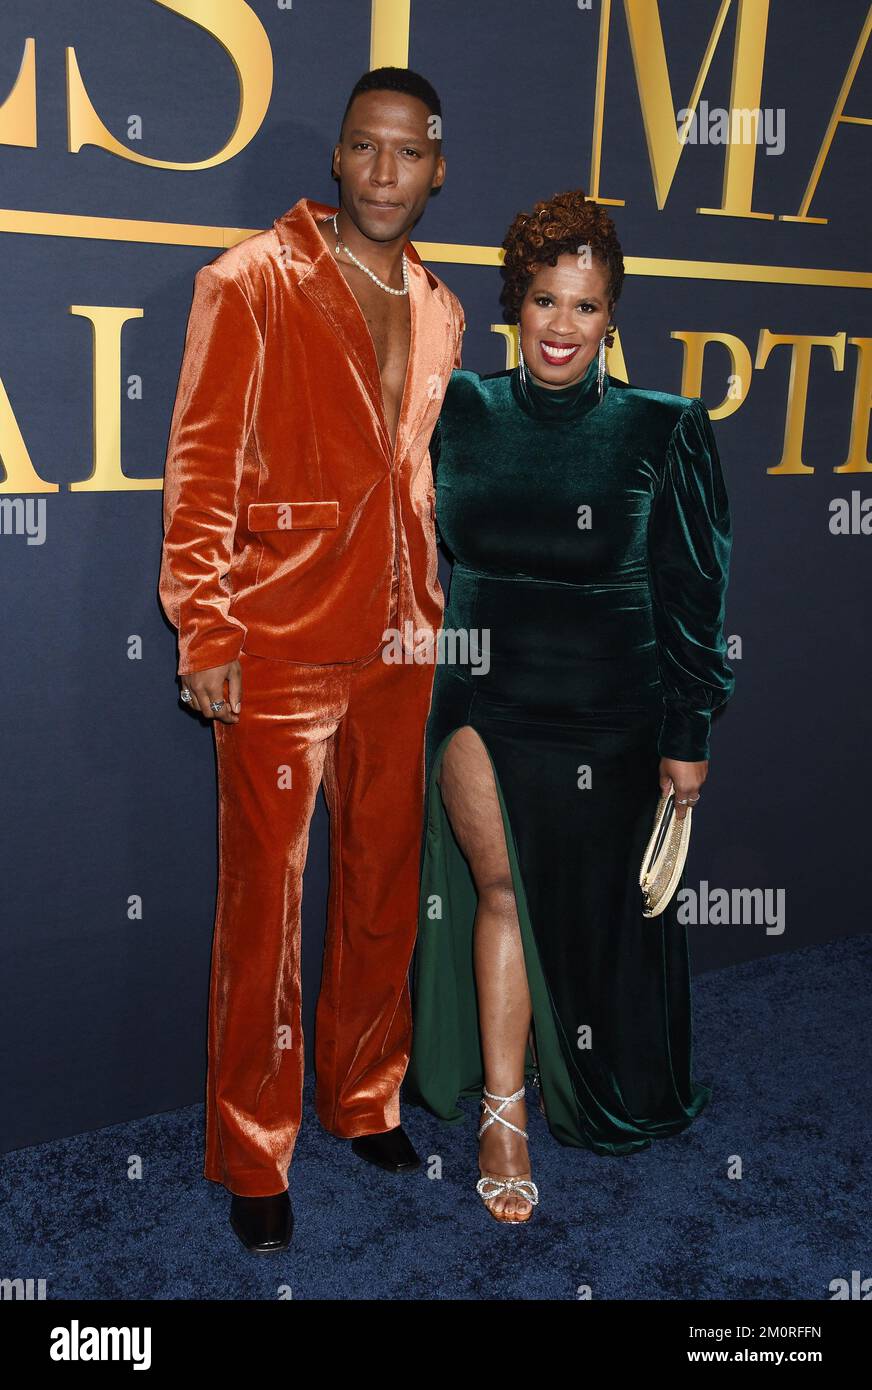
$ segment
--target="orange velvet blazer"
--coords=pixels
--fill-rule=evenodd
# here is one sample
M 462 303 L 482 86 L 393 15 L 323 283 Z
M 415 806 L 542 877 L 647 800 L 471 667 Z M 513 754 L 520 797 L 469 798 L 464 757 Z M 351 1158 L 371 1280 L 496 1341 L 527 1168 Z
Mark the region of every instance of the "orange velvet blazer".
M 197 272 L 166 458 L 159 595 L 165 612 L 179 634 L 179 674 L 229 663 L 244 649 L 255 655 L 306 663 L 349 662 L 377 652 L 387 627 L 439 629 L 444 608 L 435 548 L 433 480 L 428 446 L 451 370 L 461 364 L 462 305 L 407 244 L 411 332 L 409 359 L 395 447 L 391 446 L 374 343 L 362 312 L 315 223 L 337 209 L 303 197 L 268 229 L 223 252 Z

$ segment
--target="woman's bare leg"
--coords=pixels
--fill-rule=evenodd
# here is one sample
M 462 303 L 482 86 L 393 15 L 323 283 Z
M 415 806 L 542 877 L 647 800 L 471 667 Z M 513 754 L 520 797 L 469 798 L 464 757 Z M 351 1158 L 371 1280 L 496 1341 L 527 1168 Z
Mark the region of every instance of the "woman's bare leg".
M 524 1064 L 532 1011 L 511 872 L 493 771 L 487 751 L 476 731 L 466 724 L 453 735 L 444 753 L 438 781 L 445 809 L 455 837 L 469 864 L 479 898 L 474 926 L 474 960 L 486 1088 L 504 1097 L 520 1089 L 524 1082 Z M 530 1177 L 530 1167 L 526 1140 L 494 1121 L 480 1140 L 479 1158 L 481 1170 L 504 1176 Z M 494 1213 L 507 1217 L 526 1217 L 532 1206 L 520 1193 L 509 1191 L 487 1201 Z M 526 1129 L 526 1106 L 523 1099 L 504 1107 L 501 1115 L 521 1129 Z

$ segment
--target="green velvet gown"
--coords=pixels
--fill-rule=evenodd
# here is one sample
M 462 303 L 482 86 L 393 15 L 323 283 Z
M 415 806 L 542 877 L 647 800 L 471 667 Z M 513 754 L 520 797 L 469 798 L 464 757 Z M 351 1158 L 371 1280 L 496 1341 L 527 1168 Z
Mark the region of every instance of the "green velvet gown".
M 579 383 L 552 392 L 513 370 L 486 375 L 454 370 L 433 443 L 437 528 L 454 563 L 437 662 L 426 744 L 425 814 L 418 942 L 414 966 L 414 1034 L 405 1092 L 448 1123 L 462 1120 L 459 1097 L 480 1097 L 484 1077 L 473 965 L 474 881 L 447 818 L 436 776 L 453 731 L 470 724 L 482 738 L 493 767 L 511 867 L 531 999 L 539 1077 L 550 1129 L 558 1141 L 605 1155 L 625 1155 L 684 1129 L 701 1112 L 712 1092 L 692 1079 L 691 999 L 686 928 L 678 922 L 677 894 L 661 916 L 644 918 L 638 875 L 659 795 L 658 758 L 708 759 L 711 713 L 732 695 L 734 676 L 727 662 L 723 620 L 731 541 L 728 498 L 707 410 L 700 399 L 631 387 L 607 375 L 599 401 L 596 357 Z M 451 635 L 471 636 L 468 652 Z M 535 1071 L 528 1047 L 525 1072 Z

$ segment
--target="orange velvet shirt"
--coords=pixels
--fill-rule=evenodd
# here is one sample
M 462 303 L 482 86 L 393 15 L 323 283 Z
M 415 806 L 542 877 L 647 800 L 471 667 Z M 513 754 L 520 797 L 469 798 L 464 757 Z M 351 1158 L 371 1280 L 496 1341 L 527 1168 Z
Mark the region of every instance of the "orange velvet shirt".
M 197 272 L 166 458 L 159 594 L 164 610 L 179 633 L 179 674 L 210 668 L 235 660 L 240 651 L 282 660 L 317 664 L 364 660 L 379 649 L 386 628 L 439 630 L 445 603 L 437 573 L 433 482 L 428 445 L 452 368 L 461 365 L 462 305 L 407 244 L 411 333 L 409 359 L 395 446 L 391 447 L 374 344 L 361 309 L 315 223 L 337 210 L 304 197 L 267 229 L 226 250 Z

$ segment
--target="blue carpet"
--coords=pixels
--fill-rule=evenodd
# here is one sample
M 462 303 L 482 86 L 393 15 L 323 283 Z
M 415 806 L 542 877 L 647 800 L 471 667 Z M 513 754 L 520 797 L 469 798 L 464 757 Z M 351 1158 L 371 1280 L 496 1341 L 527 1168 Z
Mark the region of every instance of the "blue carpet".
M 0 1270 L 5 1277 L 46 1278 L 48 1299 L 275 1299 L 282 1285 L 300 1299 L 577 1299 L 588 1288 L 593 1299 L 828 1299 L 830 1280 L 871 1274 L 868 1164 L 871 1130 L 868 1077 L 872 936 L 857 936 L 700 976 L 694 981 L 695 1078 L 713 1084 L 713 1100 L 688 1131 L 628 1157 L 606 1158 L 558 1145 L 530 1103 L 531 1158 L 541 1200 L 528 1227 L 498 1227 L 475 1194 L 475 1106 L 466 1125 L 444 1126 L 423 1110 L 404 1106 L 404 1125 L 422 1156 L 441 1158 L 442 1178 L 385 1175 L 354 1157 L 349 1144 L 324 1133 L 313 1114 L 311 1079 L 291 1175 L 296 1224 L 292 1249 L 277 1256 L 251 1256 L 240 1246 L 227 1221 L 229 1194 L 201 1177 L 203 1109 L 200 1105 L 7 1154 L 0 1162 L 3 1215 Z M 142 1180 L 127 1178 L 130 1155 L 142 1158 Z M 732 1155 L 742 1159 L 742 1180 L 727 1177 Z

